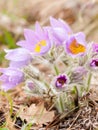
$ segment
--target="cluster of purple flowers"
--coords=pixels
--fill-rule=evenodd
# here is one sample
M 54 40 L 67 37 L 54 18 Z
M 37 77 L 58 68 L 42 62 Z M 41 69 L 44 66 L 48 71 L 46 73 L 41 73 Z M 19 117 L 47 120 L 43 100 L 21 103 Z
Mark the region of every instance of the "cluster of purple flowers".
M 85 41 L 85 36 L 83 32 L 73 33 L 73 32 L 67 23 L 60 19 L 58 19 L 58 20 L 52 17 L 50 19 L 50 26 L 47 26 L 42 28 L 37 21 L 35 25 L 35 30 L 27 29 L 24 30 L 24 34 L 25 40 L 24 40 L 17 42 L 17 45 L 20 47 L 16 49 L 6 50 L 5 51 L 6 53 L 5 58 L 9 60 L 9 67 L 7 68 L 1 68 L 0 71 L 2 74 L 0 77 L 0 81 L 2 81 L 2 86 L 3 90 L 7 91 L 7 90 L 11 89 L 20 83 L 24 81 L 25 77 L 23 72 L 23 68 L 26 66 L 27 66 L 33 62 L 33 57 L 38 56 L 43 56 L 48 54 L 54 48 L 60 48 L 60 47 L 64 48 L 64 53 L 66 54 L 73 59 L 78 58 L 82 59 L 86 56 L 88 56 L 87 62 L 84 63 L 86 64 L 82 67 L 87 66 L 93 68 L 97 68 L 98 66 L 98 44 L 96 43 L 87 44 L 86 39 Z M 70 80 L 66 73 L 62 73 L 64 74 L 59 74 L 53 78 L 55 78 L 55 87 L 58 89 L 64 88 L 69 82 L 70 84 Z M 81 71 L 78 72 L 81 73 Z

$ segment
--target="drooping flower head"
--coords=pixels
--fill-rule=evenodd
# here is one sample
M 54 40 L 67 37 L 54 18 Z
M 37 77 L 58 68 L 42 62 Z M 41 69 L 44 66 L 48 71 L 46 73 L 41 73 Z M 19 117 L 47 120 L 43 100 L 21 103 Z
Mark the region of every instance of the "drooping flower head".
M 38 55 L 42 55 L 48 52 L 51 47 L 52 43 L 50 39 L 49 32 L 41 28 L 38 22 L 35 24 L 35 31 L 29 29 L 25 29 L 24 32 L 25 40 L 17 42 L 17 46 L 18 45 L 31 51 L 33 54 Z
M 65 49 L 67 53 L 73 57 L 77 57 L 76 56 L 85 54 L 86 50 L 86 44 L 85 37 L 84 33 L 80 32 L 79 33 L 72 35 L 68 38 L 67 42 L 65 42 Z
M 62 45 L 64 41 L 66 41 L 68 39 L 68 35 L 71 34 L 72 34 L 72 30 L 71 29 L 67 23 L 60 19 L 58 19 L 58 20 L 52 17 L 50 17 L 51 31 L 53 40 L 56 45 L 57 46 Z
M 61 89 L 65 87 L 68 82 L 68 77 L 64 74 L 62 75 L 60 75 L 56 77 L 55 86 L 56 88 Z
M 31 90 L 33 90 L 35 88 L 35 84 L 30 80 L 27 80 L 26 83 L 26 87 L 27 87 Z
M 24 76 L 22 72 L 18 69 L 12 68 L 2 68 L 1 67 L 0 72 L 3 73 L 0 77 L 0 81 L 2 81 L 2 86 L 1 86 L 3 90 L 7 91 L 8 90 L 13 88 L 20 83 L 23 82 L 24 78 Z
M 33 89 L 34 85 L 34 84 L 30 82 L 29 84 L 28 82 L 28 87 L 31 91 Z
M 24 67 L 24 66 L 29 64 L 32 60 L 32 57 L 30 53 L 27 49 L 23 48 L 19 48 L 15 49 L 5 50 L 6 54 L 7 53 L 5 57 L 6 59 L 10 60 L 10 67 L 13 67 L 16 68 L 14 67 L 19 68 Z

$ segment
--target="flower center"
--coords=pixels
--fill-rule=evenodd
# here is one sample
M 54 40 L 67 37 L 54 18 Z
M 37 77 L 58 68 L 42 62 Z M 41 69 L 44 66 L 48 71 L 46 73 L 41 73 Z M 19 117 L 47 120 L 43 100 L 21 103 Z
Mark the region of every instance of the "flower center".
M 63 85 L 67 83 L 67 77 L 65 75 L 61 75 L 59 76 L 58 76 L 56 81 L 55 84 L 56 88 L 63 88 L 65 86 Z
M 95 65 L 98 66 L 98 61 L 95 61 Z
M 78 41 L 74 40 L 73 40 L 70 45 L 69 48 L 69 50 L 72 51 L 70 52 L 74 54 L 78 54 L 86 51 L 84 50 L 86 49 L 85 46 L 82 45 L 76 42 Z
M 57 82 L 62 85 L 64 85 L 65 82 L 67 82 L 63 79 L 58 79 Z
M 98 60 L 93 60 L 93 62 L 91 63 L 96 64 L 94 65 L 98 67 Z
M 98 67 L 98 59 L 95 59 L 91 61 L 90 66 L 93 67 Z
M 42 47 L 45 46 L 46 46 L 46 41 L 44 40 L 42 40 L 36 44 L 34 51 L 38 53 L 40 52 Z

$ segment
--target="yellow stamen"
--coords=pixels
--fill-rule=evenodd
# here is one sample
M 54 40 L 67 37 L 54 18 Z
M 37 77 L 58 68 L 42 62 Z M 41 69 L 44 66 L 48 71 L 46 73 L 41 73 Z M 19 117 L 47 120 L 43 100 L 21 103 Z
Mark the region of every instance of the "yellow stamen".
M 43 40 L 38 43 L 38 44 L 42 46 L 46 46 L 46 42 L 47 41 Z
M 34 51 L 38 53 L 40 52 L 42 47 L 45 46 L 46 46 L 46 42 L 47 41 L 43 40 L 39 42 L 38 42 L 35 47 Z
M 41 47 L 37 44 L 34 50 L 35 52 L 39 53 L 41 51 Z
M 69 47 L 69 50 L 72 51 L 70 52 L 74 54 L 78 54 L 84 52 L 85 52 L 86 49 L 85 46 L 82 45 L 76 42 L 78 41 L 74 40 L 73 40 Z

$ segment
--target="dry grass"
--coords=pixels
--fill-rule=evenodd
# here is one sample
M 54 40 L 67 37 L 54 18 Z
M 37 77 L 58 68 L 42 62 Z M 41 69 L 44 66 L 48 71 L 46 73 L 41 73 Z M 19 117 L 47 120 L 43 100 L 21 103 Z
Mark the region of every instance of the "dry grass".
M 34 22 L 38 20 L 43 25 L 47 25 L 48 22 L 49 24 L 49 17 L 52 16 L 56 17 L 57 18 L 61 18 L 67 21 L 72 27 L 74 31 L 84 31 L 87 36 L 88 39 L 91 40 L 92 36 L 94 41 L 98 42 L 97 35 L 95 34 L 98 34 L 98 28 L 97 30 L 98 24 L 98 1 L 96 0 L 82 0 L 84 1 L 78 0 L 74 0 L 76 1 L 70 0 L 64 0 L 60 1 L 56 0 L 17 0 L 12 0 L 6 1 L 8 0 L 3 0 L 1 1 L 0 2 L 0 15 L 1 23 L 3 23 L 4 24 L 0 24 L 3 27 L 5 27 L 16 34 L 18 33 L 21 34 L 23 30 L 24 27 L 31 26 Z M 3 21 L 5 20 L 6 22 Z M 4 17 L 5 16 L 7 17 Z

